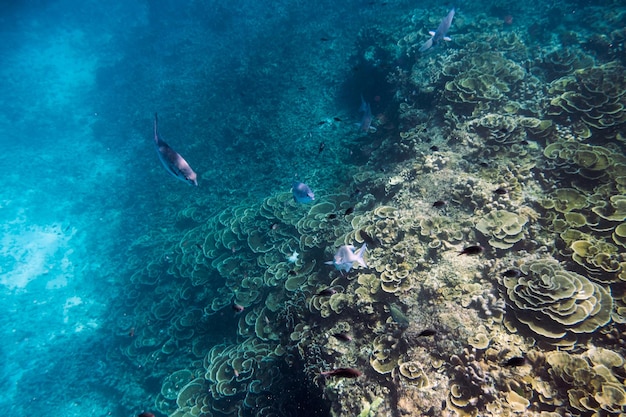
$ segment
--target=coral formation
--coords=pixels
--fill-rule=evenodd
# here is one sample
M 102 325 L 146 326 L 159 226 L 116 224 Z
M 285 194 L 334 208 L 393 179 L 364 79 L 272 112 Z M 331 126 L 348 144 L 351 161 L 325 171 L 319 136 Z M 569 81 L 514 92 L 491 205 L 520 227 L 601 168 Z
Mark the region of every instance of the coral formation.
M 610 323 L 613 300 L 609 291 L 603 287 L 572 271 L 565 270 L 555 259 L 546 258 L 522 264 L 521 268 L 524 275 L 518 278 L 503 278 L 508 303 L 515 312 L 516 319 L 539 337 L 547 340 L 551 343 L 564 346 L 571 346 L 575 343 L 577 334 L 589 334 Z

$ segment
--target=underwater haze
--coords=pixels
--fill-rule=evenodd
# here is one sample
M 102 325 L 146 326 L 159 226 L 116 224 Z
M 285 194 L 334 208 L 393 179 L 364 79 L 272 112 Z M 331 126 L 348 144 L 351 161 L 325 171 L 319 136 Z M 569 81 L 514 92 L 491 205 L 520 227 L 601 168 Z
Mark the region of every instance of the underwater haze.
M 491 1 L 444 3 L 399 0 L 239 1 L 153 0 L 128 2 L 9 0 L 0 3 L 0 128 L 1 136 L 0 251 L 0 415 L 188 417 L 307 416 L 618 416 L 626 413 L 626 10 L 622 1 Z

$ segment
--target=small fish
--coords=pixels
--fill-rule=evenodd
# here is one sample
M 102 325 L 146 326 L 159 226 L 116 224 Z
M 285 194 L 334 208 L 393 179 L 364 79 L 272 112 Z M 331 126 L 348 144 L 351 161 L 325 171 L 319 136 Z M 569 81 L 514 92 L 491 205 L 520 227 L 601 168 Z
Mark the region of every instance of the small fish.
M 309 186 L 301 182 L 293 181 L 292 186 L 292 191 L 294 199 L 297 203 L 308 203 L 315 200 L 314 194 Z
M 337 122 L 342 122 L 343 120 L 341 118 L 337 117 L 333 117 L 333 120 Z
M 132 338 L 133 337 L 135 336 L 135 329 L 136 328 L 132 327 L 129 329 L 128 336 Z
M 433 329 L 425 329 L 418 334 L 418 337 L 424 337 L 433 336 L 437 334 L 437 331 Z
M 493 192 L 498 195 L 504 195 L 508 193 L 508 190 L 506 188 L 500 187 L 496 189 Z
M 504 271 L 502 274 L 502 276 L 509 278 L 516 278 L 520 276 L 521 276 L 521 271 L 515 268 Z
M 182 156 L 175 151 L 165 142 L 158 137 L 158 120 L 157 113 L 155 113 L 154 122 L 154 140 L 158 156 L 166 170 L 174 177 L 191 185 L 197 186 L 197 175 Z
M 344 215 L 345 216 L 351 215 L 354 211 L 354 207 L 349 207 L 349 208 L 345 210 Z
M 329 287 L 319 291 L 316 295 L 319 296 L 330 296 L 336 293 L 336 289 L 335 291 L 334 289 Z
M 419 52 L 423 52 L 429 49 L 433 46 L 438 44 L 441 40 L 448 41 L 452 40 L 448 37 L 446 35 L 451 26 L 452 21 L 455 14 L 455 8 L 452 8 L 447 15 L 443 18 L 435 32 L 429 31 L 431 38 L 426 41 L 419 49 Z
M 512 357 L 505 361 L 502 365 L 508 367 L 515 367 L 524 365 L 526 363 L 526 359 L 523 357 Z
M 344 245 L 339 248 L 336 253 L 333 260 L 325 262 L 325 264 L 334 265 L 337 270 L 344 272 L 349 272 L 352 268 L 355 261 L 367 269 L 367 266 L 363 257 L 367 248 L 367 244 L 363 244 L 361 248 L 355 251 L 355 247 L 351 245 Z
M 337 368 L 335 369 L 321 372 L 320 375 L 327 377 L 337 377 L 352 378 L 356 378 L 362 375 L 362 372 L 356 369 L 352 368 Z
M 410 322 L 408 318 L 404 313 L 401 308 L 401 307 L 394 303 L 393 303 L 389 305 L 389 307 L 390 313 L 392 318 L 396 323 L 405 328 L 409 326 Z
M 446 201 L 440 200 L 436 201 L 432 204 L 432 207 L 437 208 L 442 208 L 446 206 Z
M 435 145 L 431 146 L 430 149 L 431 151 L 435 152 L 439 151 L 439 147 Z
M 343 341 L 344 342 L 348 342 L 352 341 L 352 337 L 349 334 L 341 332 L 342 333 L 334 333 L 333 336 L 339 340 Z
M 232 309 L 237 313 L 242 313 L 240 312 L 244 311 L 244 307 L 238 304 L 233 302 L 232 305 Z
M 148 412 L 142 412 L 140 415 L 139 413 L 137 417 L 154 417 L 156 416 L 152 413 Z
M 327 219 L 332 220 L 337 218 L 337 215 L 333 213 L 332 213 L 328 215 L 327 218 Z
M 481 254 L 484 250 L 483 246 L 477 245 L 472 245 L 474 246 L 469 246 L 460 251 L 458 255 L 476 255 Z
M 325 143 L 323 142 L 322 141 L 319 145 L 318 154 L 321 154 L 322 152 L 325 148 Z
M 364 230 L 360 229 L 358 233 L 363 240 L 368 246 L 369 247 L 374 248 L 378 247 L 380 244 L 380 240 L 371 236 L 366 232 Z
M 364 100 L 363 96 L 361 94 L 361 105 L 358 111 L 363 113 L 360 125 L 360 131 L 368 133 L 372 128 L 371 124 L 373 119 L 370 104 Z

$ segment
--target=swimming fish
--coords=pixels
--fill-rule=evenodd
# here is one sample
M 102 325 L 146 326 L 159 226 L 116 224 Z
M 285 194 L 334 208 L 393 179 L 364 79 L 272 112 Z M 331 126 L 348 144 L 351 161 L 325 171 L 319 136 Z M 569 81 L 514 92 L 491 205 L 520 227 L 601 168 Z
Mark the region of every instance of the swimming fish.
M 339 377 L 352 378 L 356 378 L 362 375 L 362 372 L 356 369 L 352 368 L 337 368 L 332 370 L 321 372 L 320 371 L 320 375 L 327 377 Z
M 502 274 L 503 277 L 512 278 L 516 278 L 520 276 L 521 276 L 521 271 L 517 269 L 512 268 L 505 271 Z
M 363 246 L 355 252 L 355 247 L 351 245 L 344 245 L 339 248 L 336 253 L 333 260 L 325 262 L 325 264 L 334 265 L 337 270 L 342 271 L 348 272 L 352 269 L 354 262 L 360 263 L 359 264 L 367 269 L 367 266 L 363 257 L 364 254 L 367 248 L 367 244 L 363 244 Z
M 197 175 L 183 157 L 175 151 L 165 142 L 158 137 L 158 120 L 157 113 L 155 113 L 154 124 L 154 140 L 158 156 L 167 171 L 176 178 L 189 184 L 197 186 Z
M 437 331 L 433 329 L 426 329 L 422 331 L 416 336 L 420 337 L 424 337 L 433 336 L 437 334 Z
M 375 131 L 375 128 L 371 125 L 373 118 L 371 110 L 370 104 L 364 100 L 363 96 L 361 94 L 361 105 L 358 111 L 363 113 L 360 125 L 360 131 L 368 133 L 370 130 Z
M 503 363 L 502 365 L 508 367 L 515 367 L 524 365 L 526 363 L 526 359 L 524 357 L 520 356 L 518 357 L 514 357 L 510 358 Z
M 140 417 L 155 417 L 155 415 L 153 413 L 149 412 L 142 412 L 142 413 L 137 416 Z
M 301 182 L 293 181 L 292 186 L 292 191 L 294 199 L 297 203 L 308 203 L 315 200 L 313 192 L 309 186 Z
M 483 246 L 478 245 L 475 245 L 466 247 L 461 251 L 460 251 L 458 255 L 476 255 L 481 254 L 484 250 Z
M 452 8 L 449 12 L 446 17 L 443 18 L 436 31 L 429 31 L 431 38 L 429 39 L 420 47 L 419 52 L 423 52 L 429 49 L 433 46 L 438 44 L 441 40 L 450 41 L 451 39 L 446 36 L 447 33 L 450 28 L 455 12 L 455 8 Z
M 334 337 L 343 342 L 350 342 L 353 340 L 351 336 L 347 333 L 342 332 L 338 332 L 333 334 Z

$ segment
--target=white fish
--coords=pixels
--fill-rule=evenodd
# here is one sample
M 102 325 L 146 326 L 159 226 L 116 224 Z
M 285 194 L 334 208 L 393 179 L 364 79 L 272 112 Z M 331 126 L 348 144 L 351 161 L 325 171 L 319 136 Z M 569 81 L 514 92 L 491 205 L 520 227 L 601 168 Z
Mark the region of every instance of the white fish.
M 450 28 L 455 12 L 455 8 L 452 8 L 447 15 L 443 18 L 436 31 L 429 31 L 431 38 L 429 39 L 420 47 L 419 52 L 423 52 L 429 49 L 433 46 L 438 44 L 441 40 L 448 41 L 452 40 L 446 36 L 448 31 Z
M 175 151 L 165 142 L 158 137 L 158 118 L 155 112 L 154 127 L 154 140 L 158 156 L 163 165 L 168 172 L 175 177 L 191 185 L 197 186 L 197 175 L 183 157 Z
M 334 265 L 338 271 L 342 271 L 349 272 L 353 266 L 354 262 L 356 262 L 367 269 L 367 265 L 362 257 L 365 253 L 367 246 L 365 243 L 363 246 L 355 252 L 355 247 L 351 245 L 344 245 L 339 248 L 336 253 L 333 260 L 325 262 L 325 264 Z

